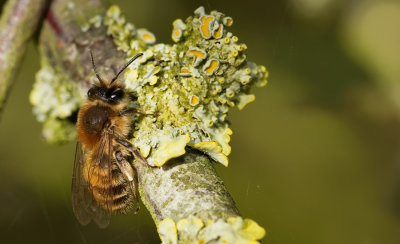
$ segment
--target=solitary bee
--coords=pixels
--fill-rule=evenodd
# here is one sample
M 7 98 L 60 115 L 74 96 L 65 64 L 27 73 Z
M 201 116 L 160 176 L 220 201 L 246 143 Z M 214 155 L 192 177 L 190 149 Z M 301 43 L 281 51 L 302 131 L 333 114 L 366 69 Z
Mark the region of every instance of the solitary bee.
M 139 163 L 147 165 L 147 161 L 143 158 L 137 148 L 127 140 L 131 130 L 129 115 L 133 113 L 142 113 L 134 108 L 127 108 L 129 97 L 124 90 L 124 84 L 116 80 L 118 76 L 136 59 L 142 55 L 141 53 L 132 58 L 117 74 L 110 82 L 103 81 L 97 73 L 92 54 L 90 52 L 93 69 L 100 83 L 92 85 L 87 94 L 88 100 L 79 110 L 77 123 L 78 139 L 76 150 L 72 183 L 72 205 L 75 216 L 82 225 L 86 225 L 93 219 L 99 227 L 104 228 L 108 225 L 113 212 L 126 213 L 130 211 L 133 205 L 137 204 L 136 213 L 139 209 L 137 196 L 135 172 L 127 159 L 133 155 Z

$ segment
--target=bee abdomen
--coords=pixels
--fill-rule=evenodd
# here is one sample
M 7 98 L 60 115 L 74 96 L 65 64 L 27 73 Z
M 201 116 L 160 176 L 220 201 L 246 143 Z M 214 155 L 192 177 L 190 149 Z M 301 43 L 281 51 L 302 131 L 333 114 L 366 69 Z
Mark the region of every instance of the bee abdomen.
M 109 187 L 110 183 L 106 184 L 104 183 L 110 180 L 105 176 L 98 176 L 98 180 L 96 185 L 92 185 L 92 192 L 95 199 L 102 207 L 106 209 L 108 208 L 107 203 L 112 199 L 111 210 L 114 212 L 123 213 L 127 213 L 131 208 L 133 199 L 129 185 L 129 184 L 123 177 L 121 172 L 116 170 L 111 171 L 112 176 L 111 185 L 111 190 Z
M 113 212 L 124 213 L 125 213 L 129 212 L 132 207 L 132 195 L 130 194 L 126 194 L 122 196 L 120 196 L 117 198 L 113 198 L 113 202 L 112 209 Z

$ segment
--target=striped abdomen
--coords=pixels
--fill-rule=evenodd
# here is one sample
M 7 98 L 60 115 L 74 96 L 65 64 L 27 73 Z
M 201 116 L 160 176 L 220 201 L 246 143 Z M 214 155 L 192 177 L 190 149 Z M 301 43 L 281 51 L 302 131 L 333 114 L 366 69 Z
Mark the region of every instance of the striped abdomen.
M 129 212 L 132 206 L 133 198 L 131 190 L 130 185 L 125 179 L 120 171 L 118 167 L 115 163 L 112 164 L 111 177 L 109 177 L 109 172 L 107 168 L 104 168 L 99 165 L 91 168 L 88 162 L 85 168 L 88 170 L 84 170 L 85 178 L 87 181 L 94 198 L 103 208 L 107 209 L 107 201 L 112 201 L 111 208 L 112 212 L 125 213 Z

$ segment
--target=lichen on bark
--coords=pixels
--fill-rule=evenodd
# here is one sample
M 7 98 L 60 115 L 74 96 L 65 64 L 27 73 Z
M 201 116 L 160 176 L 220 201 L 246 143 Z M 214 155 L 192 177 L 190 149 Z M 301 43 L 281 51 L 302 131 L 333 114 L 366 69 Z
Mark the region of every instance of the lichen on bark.
M 149 113 L 156 113 L 158 116 L 132 116 L 132 122 L 135 128 L 132 141 L 140 149 L 142 154 L 154 168 L 136 164 L 141 198 L 154 219 L 163 243 L 190 243 L 194 241 L 212 243 L 256 243 L 266 232 L 252 220 L 242 218 L 225 186 L 212 167 L 212 161 L 228 166 L 228 156 L 231 150 L 229 144 L 231 132 L 226 116 L 230 108 L 236 106 L 241 109 L 255 98 L 250 92 L 251 86 L 265 86 L 268 73 L 264 66 L 259 66 L 246 60 L 246 45 L 238 42 L 238 38 L 226 29 L 234 22 L 232 18 L 216 11 L 207 14 L 202 7 L 198 8 L 193 16 L 184 21 L 179 19 L 173 22 L 172 38 L 175 44 L 157 44 L 155 35 L 146 29 L 138 28 L 127 22 L 120 9 L 114 5 L 106 10 L 100 1 L 92 0 L 97 3 L 97 10 L 92 9 L 83 15 L 90 4 L 72 1 L 67 4 L 59 0 L 53 3 L 54 16 L 67 16 L 67 20 L 62 18 L 49 20 L 42 32 L 41 44 L 42 68 L 36 77 L 36 83 L 30 97 L 38 118 L 52 128 L 47 128 L 47 137 L 50 142 L 59 142 L 72 139 L 69 129 L 72 124 L 71 120 L 84 99 L 88 87 L 95 77 L 91 68 L 87 49 L 97 50 L 96 45 L 106 45 L 104 53 L 97 51 L 93 55 L 99 59 L 100 73 L 113 72 L 103 67 L 119 67 L 139 52 L 145 53 L 125 71 L 124 78 L 127 90 L 138 98 L 129 105 Z M 50 96 L 51 105 L 44 105 L 41 101 L 44 96 Z M 73 11 L 79 5 L 79 12 Z
M 137 29 L 127 22 L 117 6 L 112 6 L 107 12 L 104 22 L 119 48 L 126 51 L 129 58 L 141 52 L 145 53 L 136 63 L 132 64 L 125 73 L 126 88 L 136 95 L 138 104 L 144 110 L 151 113 L 159 113 L 157 118 L 147 117 L 137 122 L 134 137 L 134 143 L 139 147 L 149 163 L 154 166 L 162 166 L 170 159 L 184 154 L 186 145 L 206 153 L 216 161 L 226 166 L 231 149 L 229 143 L 232 132 L 227 121 L 226 116 L 230 108 L 237 105 L 240 110 L 248 103 L 254 100 L 255 96 L 249 93 L 252 86 L 264 86 L 267 82 L 267 73 L 264 66 L 259 66 L 246 60 L 244 52 L 247 48 L 245 44 L 238 43 L 238 38 L 226 30 L 224 23 L 232 23 L 224 20 L 231 18 L 217 11 L 206 14 L 203 6 L 197 9 L 194 16 L 190 17 L 185 21 L 178 19 L 174 21 L 172 33 L 180 32 L 173 38 L 175 45 L 155 44 L 155 36 L 146 29 Z
M 192 149 L 188 149 L 185 155 L 172 159 L 158 170 L 150 174 L 143 172 L 141 191 L 142 195 L 146 196 L 146 194 L 153 196 L 152 201 L 154 211 L 151 211 L 153 218 L 157 222 L 168 217 L 176 221 L 189 216 L 198 217 L 204 220 L 213 219 L 225 218 L 239 215 L 238 210 L 234 206 L 234 202 L 228 193 L 222 181 L 217 175 L 211 164 L 212 162 L 207 156 L 198 153 Z M 145 171 L 151 171 L 154 169 L 141 167 Z M 156 209 L 166 209 L 161 212 Z

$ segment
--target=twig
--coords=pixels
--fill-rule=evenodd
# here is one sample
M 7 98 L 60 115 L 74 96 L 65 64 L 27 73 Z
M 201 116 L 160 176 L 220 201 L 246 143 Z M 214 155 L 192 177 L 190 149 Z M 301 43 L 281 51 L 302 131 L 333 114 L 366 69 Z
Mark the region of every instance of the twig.
M 8 94 L 25 52 L 28 43 L 32 36 L 35 32 L 39 23 L 43 16 L 43 12 L 47 4 L 48 0 L 17 0 L 13 1 L 9 0 L 4 6 L 0 21 L 0 110 L 2 109 L 6 100 Z

